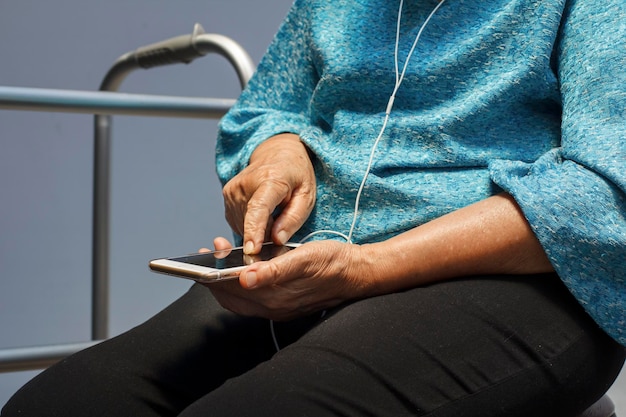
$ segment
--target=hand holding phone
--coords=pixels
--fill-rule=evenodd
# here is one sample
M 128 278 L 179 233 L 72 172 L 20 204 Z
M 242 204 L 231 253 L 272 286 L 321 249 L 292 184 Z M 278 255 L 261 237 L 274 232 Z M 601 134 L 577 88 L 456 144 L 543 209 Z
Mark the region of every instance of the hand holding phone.
M 300 245 L 296 243 L 288 243 L 284 245 L 278 245 L 271 243 L 264 243 L 259 254 L 255 255 L 246 255 L 240 247 L 168 258 L 161 258 L 150 261 L 149 266 L 152 271 L 177 277 L 190 279 L 202 283 L 210 283 L 238 278 L 241 271 L 247 266 L 255 262 L 265 261 L 281 255 Z

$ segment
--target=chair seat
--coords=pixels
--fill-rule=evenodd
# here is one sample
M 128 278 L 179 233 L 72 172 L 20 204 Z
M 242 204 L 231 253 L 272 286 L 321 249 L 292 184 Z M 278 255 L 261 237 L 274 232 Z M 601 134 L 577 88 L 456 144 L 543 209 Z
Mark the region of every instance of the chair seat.
M 614 404 L 610 398 L 606 395 L 605 395 L 595 403 L 581 414 L 576 417 L 615 417 L 615 408 Z

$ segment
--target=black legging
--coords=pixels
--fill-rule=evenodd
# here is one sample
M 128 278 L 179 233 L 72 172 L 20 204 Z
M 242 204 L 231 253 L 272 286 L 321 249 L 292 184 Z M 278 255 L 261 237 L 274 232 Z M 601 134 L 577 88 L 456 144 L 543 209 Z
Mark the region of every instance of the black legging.
M 120 336 L 72 356 L 45 371 L 19 391 L 4 408 L 1 416 L 93 416 L 178 416 L 280 416 L 457 416 L 550 416 L 572 416 L 596 400 L 610 387 L 624 362 L 624 349 L 598 329 L 553 274 L 528 277 L 491 277 L 456 280 L 355 302 L 321 315 L 274 326 L 282 351 L 275 353 L 268 320 L 238 317 L 219 308 L 207 289 L 197 285 L 156 317 Z

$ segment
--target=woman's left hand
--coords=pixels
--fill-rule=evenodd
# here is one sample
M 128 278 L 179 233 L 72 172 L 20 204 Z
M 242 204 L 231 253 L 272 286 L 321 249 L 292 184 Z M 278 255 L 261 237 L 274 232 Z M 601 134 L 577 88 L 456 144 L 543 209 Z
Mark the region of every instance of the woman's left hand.
M 307 243 L 272 260 L 253 264 L 243 270 L 238 282 L 227 282 L 209 286 L 220 303 L 227 308 L 240 314 L 260 316 L 280 320 L 293 318 L 337 305 L 346 300 L 358 299 L 401 290 L 452 278 L 479 275 L 501 274 L 525 276 L 550 272 L 554 270 L 547 256 L 519 207 L 510 195 L 499 194 L 457 210 L 381 242 L 362 245 L 342 243 L 335 241 L 316 241 Z M 216 250 L 230 247 L 227 239 L 215 239 Z
M 314 241 L 303 245 L 269 261 L 255 263 L 245 268 L 237 281 L 208 284 L 207 286 L 221 305 L 227 309 L 241 315 L 262 317 L 277 320 L 288 320 L 333 307 L 347 300 L 366 297 L 370 290 L 366 272 L 368 268 L 362 261 L 364 247 L 335 241 Z M 229 247 L 224 238 L 215 240 L 216 249 L 223 249 Z

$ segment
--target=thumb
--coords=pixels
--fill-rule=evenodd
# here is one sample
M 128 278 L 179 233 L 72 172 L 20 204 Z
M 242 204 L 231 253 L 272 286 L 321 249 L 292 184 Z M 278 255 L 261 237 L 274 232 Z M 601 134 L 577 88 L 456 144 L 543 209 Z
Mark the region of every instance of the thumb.
M 259 288 L 272 286 L 291 279 L 289 256 L 289 253 L 285 253 L 267 261 L 261 261 L 253 263 L 240 272 L 239 279 L 240 285 L 244 288 L 249 290 Z
M 263 287 L 270 285 L 274 280 L 270 274 L 264 273 L 263 265 L 269 262 L 258 262 L 254 264 L 241 271 L 239 278 L 240 285 L 244 288 L 250 290 Z

